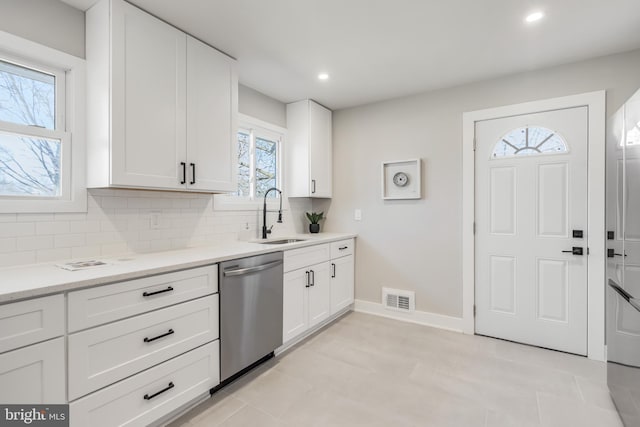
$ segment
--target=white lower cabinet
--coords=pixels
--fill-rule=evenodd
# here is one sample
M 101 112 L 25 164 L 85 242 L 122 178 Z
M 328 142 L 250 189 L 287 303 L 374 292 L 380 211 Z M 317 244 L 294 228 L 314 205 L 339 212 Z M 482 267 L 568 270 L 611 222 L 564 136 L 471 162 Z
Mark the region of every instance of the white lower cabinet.
M 218 338 L 218 295 L 216 294 L 94 328 L 70 335 L 68 339 L 69 365 L 69 399 L 73 400 L 102 387 L 106 386 Z
M 349 307 L 354 301 L 354 238 L 339 241 L 286 251 L 284 255 L 283 306 L 283 343 L 289 342 L 332 316 Z
M 219 341 L 216 340 L 124 380 L 118 383 L 91 394 L 70 404 L 70 421 L 72 427 L 82 427 L 145 426 L 150 424 L 202 395 L 219 383 Z
M 284 274 L 283 289 L 283 342 L 285 343 L 326 319 L 330 316 L 331 302 L 330 285 L 330 262 L 326 262 L 315 264 L 302 269 L 292 271 Z
M 336 259 L 332 259 L 331 290 L 331 314 L 334 314 L 354 303 L 354 265 L 353 254 Z
M 61 404 L 66 403 L 66 371 L 64 338 L 61 337 L 0 354 L 0 403 L 5 404 Z

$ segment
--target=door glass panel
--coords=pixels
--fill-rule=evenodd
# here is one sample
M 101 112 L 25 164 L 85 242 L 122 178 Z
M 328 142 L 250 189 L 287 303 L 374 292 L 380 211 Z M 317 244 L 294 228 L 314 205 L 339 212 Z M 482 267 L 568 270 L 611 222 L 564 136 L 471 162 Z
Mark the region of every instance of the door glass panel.
M 492 158 L 499 158 L 519 156 L 526 156 L 544 154 L 559 154 L 568 152 L 567 144 L 562 137 L 552 130 L 542 127 L 525 127 L 513 129 L 501 138 L 496 144 L 492 153 Z

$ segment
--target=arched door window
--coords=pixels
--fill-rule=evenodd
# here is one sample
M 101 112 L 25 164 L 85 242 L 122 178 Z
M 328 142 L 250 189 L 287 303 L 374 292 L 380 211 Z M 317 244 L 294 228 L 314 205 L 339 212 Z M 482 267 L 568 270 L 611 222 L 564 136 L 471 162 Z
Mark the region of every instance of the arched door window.
M 492 159 L 519 156 L 525 156 L 545 154 L 560 154 L 569 152 L 568 147 L 564 139 L 557 133 L 547 128 L 536 126 L 526 126 L 528 127 L 517 128 L 510 131 L 497 142 L 492 153 Z

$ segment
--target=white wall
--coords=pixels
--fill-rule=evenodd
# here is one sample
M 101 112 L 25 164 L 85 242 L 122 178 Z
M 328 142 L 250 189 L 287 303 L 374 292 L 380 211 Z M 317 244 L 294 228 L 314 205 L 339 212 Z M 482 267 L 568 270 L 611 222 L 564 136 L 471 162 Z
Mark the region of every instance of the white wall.
M 5 31 L 81 58 L 85 58 L 85 16 L 83 12 L 57 0 L 1 0 L 0 5 L 0 30 Z
M 333 114 L 333 152 L 334 178 L 333 199 L 329 201 L 313 201 L 313 210 L 325 210 L 328 216 L 323 230 L 358 232 L 356 264 L 356 299 L 380 303 L 382 285 L 416 291 L 416 310 L 460 317 L 462 312 L 461 251 L 461 180 L 462 112 L 603 89 L 607 89 L 607 110 L 613 113 L 640 85 L 640 50 L 633 52 L 436 91 L 338 111 Z M 423 199 L 414 201 L 381 201 L 381 162 L 417 158 L 423 161 Z M 355 208 L 362 209 L 362 222 L 353 221 Z
M 281 127 L 286 128 L 286 106 L 285 104 L 251 88 L 240 84 L 238 94 L 238 107 L 240 112 L 250 116 L 276 125 Z

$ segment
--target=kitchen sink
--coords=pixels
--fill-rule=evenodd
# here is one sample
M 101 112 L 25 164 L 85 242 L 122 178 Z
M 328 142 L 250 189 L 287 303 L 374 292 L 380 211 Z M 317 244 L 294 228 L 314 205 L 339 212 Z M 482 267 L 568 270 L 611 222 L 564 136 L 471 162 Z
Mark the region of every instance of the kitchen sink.
M 290 238 L 291 239 L 287 239 L 267 240 L 263 240 L 256 243 L 265 244 L 282 244 L 293 243 L 307 240 L 308 239 L 304 239 Z

